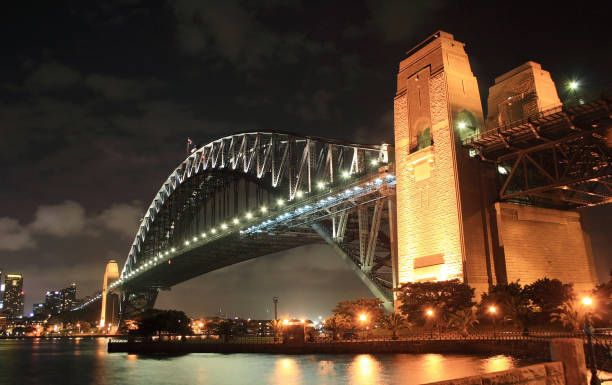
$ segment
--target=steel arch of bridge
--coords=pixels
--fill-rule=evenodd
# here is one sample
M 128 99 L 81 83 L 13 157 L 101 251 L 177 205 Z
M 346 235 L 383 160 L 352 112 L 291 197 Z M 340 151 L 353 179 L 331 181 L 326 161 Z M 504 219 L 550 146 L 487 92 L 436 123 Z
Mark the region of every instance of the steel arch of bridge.
M 282 132 L 252 132 L 232 135 L 215 140 L 193 151 L 170 175 L 158 191 L 143 218 L 118 281 L 112 284 L 109 291 L 123 291 L 122 313 L 133 313 L 153 305 L 158 290 L 176 284 L 161 277 L 184 261 L 195 260 L 202 265 L 201 249 L 206 235 L 206 247 L 218 252 L 233 244 L 257 250 L 260 254 L 252 256 L 245 250 L 243 259 L 235 258 L 226 265 L 300 245 L 322 240 L 333 244 L 375 294 L 389 302 L 391 297 L 390 231 L 381 230 L 381 223 L 389 220 L 391 207 L 384 204 L 388 199 L 388 189 L 394 187 L 394 175 L 384 173 L 390 150 L 387 145 L 362 145 L 315 137 L 299 136 Z M 267 205 L 281 199 L 284 205 L 254 219 L 264 221 L 247 227 L 244 221 L 238 225 L 237 212 L 250 213 L 253 208 L 265 206 L 267 195 Z M 190 278 L 218 268 L 216 260 L 211 268 L 191 271 L 184 277 Z M 214 212 L 205 214 L 203 227 L 201 209 L 213 206 Z M 213 205 L 223 196 L 223 209 Z M 201 253 L 196 259 L 193 255 L 199 247 Z M 235 199 L 230 204 L 232 191 Z

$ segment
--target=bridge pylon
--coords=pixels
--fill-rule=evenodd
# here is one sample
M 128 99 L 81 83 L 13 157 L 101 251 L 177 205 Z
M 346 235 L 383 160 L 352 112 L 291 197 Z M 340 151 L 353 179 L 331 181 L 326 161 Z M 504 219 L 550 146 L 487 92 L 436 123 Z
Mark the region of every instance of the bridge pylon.
M 523 119 L 526 123 L 534 113 L 541 118 L 542 110 L 561 105 L 549 73 L 542 70 L 537 63 L 529 62 L 497 78 L 489 96 L 489 116 L 485 125 L 477 81 L 472 72 L 464 44 L 455 40 L 452 34 L 439 31 L 408 52 L 409 56 L 400 63 L 394 107 L 396 187 L 397 193 L 397 231 L 398 251 L 397 274 L 399 283 L 437 280 L 460 279 L 476 289 L 477 298 L 491 285 L 518 280 L 524 285 L 546 276 L 573 283 L 581 290 L 596 283 L 590 247 L 581 227 L 579 213 L 539 206 L 538 202 L 520 202 L 503 198 L 520 194 L 499 194 L 499 172 L 524 176 L 525 184 L 533 183 L 538 173 L 550 176 L 535 160 L 515 171 L 518 162 L 503 170 L 492 160 L 478 157 L 479 146 L 468 150 L 464 143 L 474 137 L 500 137 L 507 149 L 514 151 L 521 148 L 508 141 L 509 137 L 500 133 L 499 124 L 506 123 L 508 132 Z M 502 189 L 508 186 L 517 188 L 506 182 Z

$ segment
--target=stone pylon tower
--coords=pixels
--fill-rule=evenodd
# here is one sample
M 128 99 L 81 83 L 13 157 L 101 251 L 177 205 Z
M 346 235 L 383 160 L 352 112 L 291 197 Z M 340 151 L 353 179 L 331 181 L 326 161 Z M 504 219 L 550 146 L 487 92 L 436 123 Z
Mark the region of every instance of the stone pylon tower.
M 479 176 L 486 178 L 487 171 L 461 147 L 461 140 L 484 127 L 484 122 L 478 86 L 462 43 L 455 40 L 450 33 L 438 32 L 407 53 L 408 57 L 400 63 L 394 109 L 397 191 L 398 283 L 459 278 L 476 288 L 477 293 L 487 290 L 491 275 L 491 263 L 488 259 L 485 209 L 495 192 L 485 191 L 486 185 L 494 186 L 494 183 L 483 183 Z
M 107 324 L 107 322 L 113 323 L 116 319 L 115 314 L 118 314 L 119 308 L 118 302 L 116 294 L 107 293 L 107 290 L 110 285 L 119 278 L 118 266 L 115 260 L 110 260 L 106 266 L 103 282 L 102 299 L 101 317 L 99 326 L 104 328 Z

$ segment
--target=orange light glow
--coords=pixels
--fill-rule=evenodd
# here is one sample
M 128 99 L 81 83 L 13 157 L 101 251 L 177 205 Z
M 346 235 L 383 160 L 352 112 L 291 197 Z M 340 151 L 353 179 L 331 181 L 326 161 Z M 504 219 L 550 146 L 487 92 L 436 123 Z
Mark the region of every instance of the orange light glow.
M 494 306 L 490 306 L 489 308 L 489 312 L 493 314 L 494 313 L 496 312 L 496 308 Z
M 367 316 L 365 314 L 361 314 L 359 317 L 360 321 L 365 322 L 367 320 Z
M 428 309 L 426 312 L 427 316 L 429 317 L 433 316 L 434 313 L 432 309 Z
M 289 320 L 288 319 L 284 319 L 283 322 L 284 325 L 288 325 L 289 324 Z
M 591 298 L 589 297 L 583 297 L 582 300 L 583 305 L 590 306 L 594 303 L 593 302 Z

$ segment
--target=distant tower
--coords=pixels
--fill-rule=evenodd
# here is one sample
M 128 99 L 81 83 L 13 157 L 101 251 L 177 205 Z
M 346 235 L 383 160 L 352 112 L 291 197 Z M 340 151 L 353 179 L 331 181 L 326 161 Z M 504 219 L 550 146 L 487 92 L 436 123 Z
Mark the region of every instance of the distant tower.
M 24 304 L 23 277 L 18 274 L 6 274 L 3 308 L 3 313 L 7 314 L 8 317 L 13 317 L 15 318 L 23 316 Z
M 118 295 L 111 293 L 107 293 L 107 290 L 110 285 L 119 278 L 119 273 L 118 266 L 115 260 L 111 260 L 106 266 L 103 283 L 102 296 L 102 303 L 101 314 L 100 327 L 104 327 L 108 320 L 108 322 L 116 325 L 117 320 L 115 316 L 119 312 Z
M 397 187 L 398 283 L 459 278 L 468 283 L 479 292 L 486 290 L 490 281 L 482 212 L 485 197 L 493 194 L 483 193 L 479 178 L 481 165 L 461 148 L 462 139 L 480 130 L 484 124 L 480 96 L 476 79 L 472 73 L 464 44 L 455 40 L 451 34 L 439 31 L 407 53 L 410 55 L 400 63 L 394 109 L 395 144 Z

